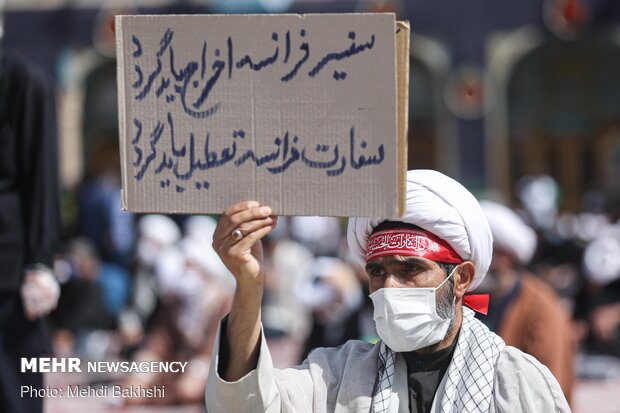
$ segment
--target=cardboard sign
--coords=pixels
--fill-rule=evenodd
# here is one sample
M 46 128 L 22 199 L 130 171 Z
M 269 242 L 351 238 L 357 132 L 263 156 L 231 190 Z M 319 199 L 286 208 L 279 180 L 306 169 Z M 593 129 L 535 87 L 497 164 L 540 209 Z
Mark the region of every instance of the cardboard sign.
M 219 213 L 232 204 L 245 200 L 256 200 L 282 215 L 371 216 L 397 217 L 404 212 L 404 177 L 406 165 L 408 26 L 395 23 L 393 14 L 320 15 L 214 15 L 168 16 L 117 16 L 116 23 L 123 208 L 139 212 L 183 213 Z M 402 73 L 397 82 L 397 59 Z

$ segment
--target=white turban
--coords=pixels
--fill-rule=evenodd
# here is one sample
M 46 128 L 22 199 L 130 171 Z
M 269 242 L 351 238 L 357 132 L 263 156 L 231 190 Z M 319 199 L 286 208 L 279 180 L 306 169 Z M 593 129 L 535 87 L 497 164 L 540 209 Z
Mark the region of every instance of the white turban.
M 606 285 L 614 281 L 620 277 L 620 239 L 612 234 L 605 233 L 598 237 L 587 246 L 584 253 L 583 262 L 584 273 L 588 279 L 597 284 L 602 285 Z
M 413 170 L 407 172 L 407 190 L 406 197 L 407 209 L 406 216 L 394 219 L 388 218 L 373 218 L 353 217 L 349 219 L 347 237 L 349 247 L 360 265 L 365 266 L 365 255 L 368 239 L 375 227 L 385 220 L 399 221 L 419 226 L 446 241 L 459 255 L 464 260 L 471 260 L 475 266 L 475 275 L 468 291 L 474 290 L 483 279 L 488 269 L 492 254 L 492 235 L 486 219 L 475 197 L 458 182 L 436 171 L 430 170 Z
M 169 246 L 177 242 L 181 237 L 181 232 L 178 226 L 170 217 L 162 215 L 145 215 L 140 219 L 138 227 L 140 235 L 154 240 L 162 246 Z
M 537 244 L 537 238 L 534 230 L 525 223 L 514 211 L 507 207 L 498 203 L 492 201 L 482 200 L 480 204 L 489 224 L 493 236 L 494 246 L 497 250 L 501 250 L 511 254 L 523 265 L 529 264 L 535 252 Z

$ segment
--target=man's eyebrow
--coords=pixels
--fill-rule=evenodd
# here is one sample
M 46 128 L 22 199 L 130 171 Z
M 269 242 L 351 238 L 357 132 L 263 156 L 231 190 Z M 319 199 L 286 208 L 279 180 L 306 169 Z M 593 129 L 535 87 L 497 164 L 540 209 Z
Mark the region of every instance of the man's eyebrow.
M 419 257 L 415 256 L 399 256 L 393 260 L 394 263 L 399 264 L 407 264 L 422 265 L 426 266 L 427 262 L 423 259 Z
M 366 264 L 365 267 L 366 270 L 380 268 L 384 267 L 383 261 L 371 261 Z

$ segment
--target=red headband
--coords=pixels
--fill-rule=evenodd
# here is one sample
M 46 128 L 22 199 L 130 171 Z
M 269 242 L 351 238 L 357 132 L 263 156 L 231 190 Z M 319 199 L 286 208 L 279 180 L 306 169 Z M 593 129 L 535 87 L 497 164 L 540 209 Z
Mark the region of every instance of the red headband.
M 393 255 L 416 256 L 426 258 L 438 262 L 453 264 L 458 264 L 464 261 L 449 244 L 440 238 L 428 231 L 421 229 L 415 229 L 395 228 L 391 229 L 377 231 L 371 234 L 369 238 L 366 253 L 366 262 L 375 258 Z
M 393 255 L 416 256 L 426 258 L 438 262 L 453 264 L 458 264 L 464 261 L 449 244 L 440 238 L 428 231 L 421 229 L 415 229 L 395 228 L 392 229 L 376 231 L 369 237 L 366 254 L 366 262 L 375 258 Z M 467 295 L 463 297 L 464 304 L 476 311 L 486 315 L 488 311 L 489 297 L 488 293 L 480 295 Z

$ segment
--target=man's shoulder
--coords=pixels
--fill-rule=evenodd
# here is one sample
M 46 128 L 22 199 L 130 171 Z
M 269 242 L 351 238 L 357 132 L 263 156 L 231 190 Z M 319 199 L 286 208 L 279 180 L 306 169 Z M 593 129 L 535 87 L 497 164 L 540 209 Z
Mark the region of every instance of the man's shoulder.
M 549 369 L 533 356 L 515 347 L 506 345 L 502 351 L 501 351 L 496 364 L 497 371 L 502 374 L 522 374 L 526 376 L 529 375 L 532 377 L 540 377 L 546 380 L 550 378 L 554 381 L 556 381 Z
M 316 348 L 310 352 L 309 357 L 324 356 L 333 356 L 339 354 L 343 356 L 351 354 L 361 356 L 372 352 L 379 347 L 378 344 L 373 344 L 360 340 L 349 340 L 339 346 L 335 347 L 320 347 Z
M 337 347 L 330 347 L 318 348 L 312 351 L 302 365 L 303 368 L 307 368 L 315 383 L 319 383 L 327 389 L 338 389 L 343 380 L 347 389 L 356 389 L 365 388 L 370 393 L 376 375 L 379 345 L 375 345 L 358 340 L 350 340 Z
M 522 277 L 521 282 L 522 288 L 528 292 L 526 293 L 536 300 L 544 300 L 546 305 L 548 303 L 559 304 L 558 296 L 554 289 L 546 282 L 533 274 L 527 273 Z
M 378 354 L 379 344 L 373 344 L 359 340 L 350 340 L 337 347 L 320 347 L 311 351 L 307 360 L 310 364 L 323 363 L 327 363 L 331 365 L 340 364 L 347 364 L 353 362 L 362 364 L 366 361 L 372 361 L 376 363 L 376 359 Z
M 531 355 L 522 351 L 518 348 L 506 345 L 500 353 L 496 363 L 496 381 L 502 381 L 510 383 L 516 383 L 524 381 L 533 386 L 541 385 L 546 388 L 553 386 L 559 386 L 555 378 L 548 368 Z
M 522 303 L 522 308 L 526 310 L 531 316 L 537 319 L 548 319 L 552 322 L 567 322 L 569 318 L 568 312 L 564 309 L 558 296 L 554 289 L 547 283 L 543 280 L 532 274 L 527 274 L 521 279 L 522 287 L 524 291 Z
M 505 346 L 498 357 L 495 371 L 496 405 L 514 406 L 520 402 L 524 406 L 546 406 L 548 411 L 559 412 L 571 412 L 567 402 L 557 381 L 547 367 L 542 364 L 534 357 L 512 346 Z
M 506 345 L 500 353 L 497 363 L 505 366 L 508 365 L 522 365 L 531 366 L 538 369 L 538 366 L 544 367 L 537 359 L 529 354 L 524 352 L 517 348 L 512 346 Z

